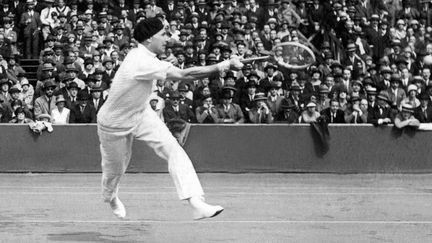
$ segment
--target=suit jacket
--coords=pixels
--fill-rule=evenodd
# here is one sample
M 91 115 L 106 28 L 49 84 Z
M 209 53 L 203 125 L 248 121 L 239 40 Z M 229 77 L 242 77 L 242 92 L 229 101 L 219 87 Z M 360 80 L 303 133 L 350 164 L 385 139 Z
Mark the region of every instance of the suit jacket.
M 262 114 L 259 114 L 257 108 L 255 107 L 248 112 L 250 122 L 252 123 L 261 124 L 265 124 L 265 123 L 269 124 L 273 122 L 273 116 L 271 110 L 268 115 L 263 112 L 260 113 Z
M 424 113 L 420 105 L 419 107 L 415 108 L 414 114 L 415 118 L 417 118 L 420 122 L 421 123 L 432 123 L 432 107 L 430 106 L 427 107 Z M 426 111 L 426 115 L 425 113 Z
M 233 119 L 235 122 L 240 123 L 244 123 L 244 116 L 242 111 L 239 105 L 232 103 L 231 104 L 228 110 L 226 112 L 223 105 L 224 104 L 220 104 L 215 108 L 217 108 L 217 112 L 219 121 L 219 123 L 224 123 L 224 120 L 227 119 Z
M 95 108 L 91 105 L 86 105 L 86 106 L 83 111 L 84 112 L 81 112 L 79 103 L 72 108 L 70 116 L 70 123 L 96 123 L 96 112 Z
M 369 109 L 368 113 L 368 117 L 367 119 L 368 123 L 371 123 L 375 125 L 378 125 L 378 119 L 390 118 L 393 122 L 394 116 L 390 107 L 382 108 L 383 112 L 380 115 L 379 106 L 376 106 Z
M 89 100 L 88 105 L 93 106 L 95 108 L 96 112 L 96 114 L 98 113 L 103 104 L 104 104 L 105 100 L 101 97 L 98 102 L 98 103 L 97 107 L 95 104 L 95 100 L 92 98 L 93 99 Z
M 399 107 L 399 104 L 400 106 L 402 100 L 406 97 L 406 93 L 405 92 L 402 88 L 398 88 L 397 92 L 397 96 L 396 97 L 392 90 L 391 88 L 387 90 L 392 107 L 393 106 Z
M 23 35 L 28 38 L 33 36 L 34 34 L 42 24 L 39 13 L 35 11 L 33 11 L 33 15 L 31 17 L 29 13 L 30 12 L 25 12 L 21 15 L 20 24 L 22 26 L 23 30 Z
M 37 98 L 34 103 L 34 114 L 36 118 L 40 115 L 43 114 L 47 114 L 51 115 L 51 110 L 55 108 L 56 106 L 55 102 L 56 98 L 54 97 L 55 96 L 51 97 L 51 102 L 49 102 L 48 97 L 45 95 L 42 96 Z
M 321 113 L 321 115 L 323 115 L 328 123 L 345 123 L 345 115 L 343 111 L 339 109 L 336 112 L 336 116 L 332 118 L 331 111 L 331 109 L 329 108 L 325 108 Z
M 163 115 L 165 122 L 167 122 L 173 119 L 181 119 L 187 122 L 192 123 L 190 122 L 195 122 L 195 116 L 193 112 L 188 106 L 183 104 L 179 104 L 179 110 L 177 113 L 172 106 L 173 105 L 167 105 L 163 110 Z

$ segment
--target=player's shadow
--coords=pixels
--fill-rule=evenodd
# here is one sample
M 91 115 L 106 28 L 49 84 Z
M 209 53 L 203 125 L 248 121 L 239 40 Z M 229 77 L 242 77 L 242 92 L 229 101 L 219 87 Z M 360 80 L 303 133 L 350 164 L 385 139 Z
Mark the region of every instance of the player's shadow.
M 130 242 L 130 240 L 126 240 L 114 239 L 116 238 L 123 237 L 127 237 L 128 235 L 121 236 L 115 235 L 105 235 L 99 232 L 66 232 L 68 233 L 48 234 L 47 238 L 51 241 L 78 242 L 118 242 L 123 243 Z

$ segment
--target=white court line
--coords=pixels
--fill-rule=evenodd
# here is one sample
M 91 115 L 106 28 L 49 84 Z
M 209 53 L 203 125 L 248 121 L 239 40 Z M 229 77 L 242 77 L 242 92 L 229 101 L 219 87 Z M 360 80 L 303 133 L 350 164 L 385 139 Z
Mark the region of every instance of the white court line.
M 419 195 L 432 196 L 432 193 L 422 192 L 211 192 L 208 194 L 215 195 Z M 16 194 L 25 195 L 69 195 L 73 194 L 80 195 L 98 195 L 102 192 L 27 192 L 17 191 L 15 192 L 0 192 L 0 195 L 18 195 Z M 176 193 L 174 192 L 122 192 L 121 190 L 119 194 L 147 195 L 170 195 Z
M 333 220 L 335 221 L 327 220 L 307 220 L 309 221 L 301 220 L 217 220 L 219 221 L 214 220 L 192 221 L 193 220 L 183 221 L 178 221 L 146 220 L 118 220 L 114 221 L 94 220 L 84 221 L 86 220 L 21 220 L 17 221 L 5 220 L 0 220 L 0 224 L 3 223 L 12 223 L 16 224 L 23 223 L 60 223 L 83 224 L 94 224 L 98 223 L 103 224 L 144 224 L 148 223 L 159 224 L 218 224 L 223 223 L 246 224 L 254 223 L 257 224 L 391 224 L 395 225 L 416 224 L 432 224 L 432 221 L 399 221 L 395 220 L 385 221 L 368 221 L 346 220 Z
M 306 187 L 302 186 L 296 187 L 279 187 L 270 185 L 265 187 L 254 187 L 256 186 L 251 187 L 247 185 L 235 187 L 231 186 L 212 186 L 208 187 L 204 186 L 206 190 L 217 189 L 241 189 L 243 190 L 248 188 L 259 189 L 273 189 L 271 190 L 277 189 L 281 190 L 312 189 L 320 190 L 329 189 L 338 189 L 361 190 L 406 190 L 411 188 L 395 187 L 383 187 L 379 188 L 375 187 L 341 187 L 337 186 L 329 187 Z M 0 189 L 24 189 L 22 188 L 29 189 L 99 189 L 102 187 L 87 187 L 89 186 L 81 187 L 65 187 L 43 186 L 28 186 L 22 185 L 24 186 L 0 186 Z M 175 187 L 148 186 L 136 187 L 130 187 L 124 184 L 119 187 L 130 189 L 175 189 Z

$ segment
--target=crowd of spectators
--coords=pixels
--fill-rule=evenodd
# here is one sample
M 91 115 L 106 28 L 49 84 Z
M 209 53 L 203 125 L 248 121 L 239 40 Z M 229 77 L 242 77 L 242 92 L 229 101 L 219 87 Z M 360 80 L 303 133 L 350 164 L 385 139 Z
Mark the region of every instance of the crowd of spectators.
M 99 109 L 109 94 L 110 84 L 127 53 L 139 44 L 132 38 L 134 25 L 144 18 L 158 17 L 167 21 L 171 36 L 164 55 L 158 56 L 181 68 L 210 65 L 236 56 L 244 58 L 268 55 L 282 42 L 300 42 L 314 51 L 317 60 L 305 69 L 291 69 L 283 65 L 284 59 L 272 58 L 268 60 L 247 63 L 240 72 L 228 71 L 190 82 L 183 82 L 155 80 L 153 93 L 149 104 L 163 120 L 181 119 L 193 123 L 308 123 L 323 119 L 329 123 L 368 123 L 379 125 L 414 119 L 422 123 L 432 123 L 432 87 L 431 76 L 432 54 L 432 13 L 431 0 L 190 0 L 43 0 L 0 0 L 0 122 L 26 123 L 48 115 L 54 124 L 81 123 L 95 123 Z M 22 58 L 39 60 L 37 80 L 29 82 L 28 76 L 19 63 Z

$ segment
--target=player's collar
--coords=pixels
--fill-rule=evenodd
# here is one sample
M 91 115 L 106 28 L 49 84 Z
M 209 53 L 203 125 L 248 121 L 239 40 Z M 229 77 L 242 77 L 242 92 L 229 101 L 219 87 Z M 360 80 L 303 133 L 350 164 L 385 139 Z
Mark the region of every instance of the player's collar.
M 150 51 L 147 47 L 140 43 L 138 43 L 138 50 L 139 50 L 147 54 L 148 55 L 153 56 L 151 57 L 155 57 L 158 55 Z

